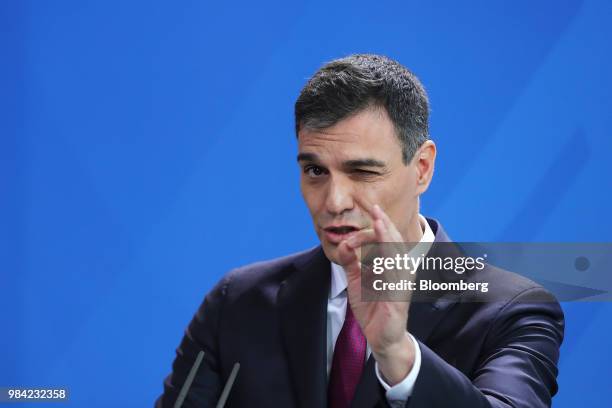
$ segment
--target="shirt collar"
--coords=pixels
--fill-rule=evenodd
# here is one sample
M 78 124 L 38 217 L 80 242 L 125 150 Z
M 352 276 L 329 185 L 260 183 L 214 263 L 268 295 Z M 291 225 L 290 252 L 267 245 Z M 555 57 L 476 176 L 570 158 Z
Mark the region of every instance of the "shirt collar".
M 335 263 L 331 262 L 331 282 L 329 298 L 332 299 L 340 295 L 347 287 L 347 281 L 346 274 L 342 266 Z M 424 234 L 419 242 L 419 244 L 429 243 L 424 249 L 426 254 L 434 241 L 435 237 L 433 231 L 423 215 L 418 214 L 420 224 Z

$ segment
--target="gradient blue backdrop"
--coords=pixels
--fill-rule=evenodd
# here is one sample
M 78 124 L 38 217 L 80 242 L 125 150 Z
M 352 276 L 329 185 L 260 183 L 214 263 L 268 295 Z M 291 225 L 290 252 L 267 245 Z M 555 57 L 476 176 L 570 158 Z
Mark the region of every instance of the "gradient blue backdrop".
M 183 331 L 207 291 L 231 267 L 311 247 L 318 243 L 299 192 L 292 115 L 294 101 L 306 78 L 325 61 L 354 52 L 382 53 L 399 60 L 419 75 L 428 90 L 432 104 L 431 133 L 440 150 L 433 186 L 423 199 L 423 214 L 438 218 L 456 241 L 611 241 L 611 180 L 612 1 L 351 2 L 343 4 L 324 1 L 227 3 L 196 1 L 12 1 L 1 2 L 0 125 L 0 223 L 1 288 L 0 385 L 64 385 L 72 389 L 72 407 L 150 407 L 160 391 Z M 610 407 L 612 368 L 610 304 L 564 304 L 568 326 L 560 363 L 558 407 Z

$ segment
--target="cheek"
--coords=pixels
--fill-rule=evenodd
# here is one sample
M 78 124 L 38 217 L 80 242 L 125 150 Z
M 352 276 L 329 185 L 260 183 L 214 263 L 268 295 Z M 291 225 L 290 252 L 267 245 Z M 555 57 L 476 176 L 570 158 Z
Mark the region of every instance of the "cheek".
M 356 195 L 362 198 L 367 202 L 371 204 L 378 204 L 383 206 L 384 209 L 384 204 L 388 199 L 389 194 L 391 194 L 391 189 L 384 183 L 366 183 L 359 185 L 355 186 L 354 190 Z
M 404 178 L 400 180 L 397 180 L 390 185 L 385 186 L 385 188 L 379 192 L 381 205 L 385 208 L 387 213 L 397 226 L 401 227 L 408 222 L 409 214 L 411 214 L 416 202 L 414 192 L 410 184 L 410 180 Z
M 405 179 L 394 177 L 386 180 L 374 183 L 365 183 L 356 186 L 356 193 L 372 204 L 378 204 L 385 208 L 392 206 L 399 201 L 404 201 L 409 195 L 409 190 Z
M 322 201 L 321 198 L 322 194 L 319 190 L 302 182 L 301 185 L 301 191 L 304 201 L 310 212 L 312 216 L 319 212 L 320 205 Z

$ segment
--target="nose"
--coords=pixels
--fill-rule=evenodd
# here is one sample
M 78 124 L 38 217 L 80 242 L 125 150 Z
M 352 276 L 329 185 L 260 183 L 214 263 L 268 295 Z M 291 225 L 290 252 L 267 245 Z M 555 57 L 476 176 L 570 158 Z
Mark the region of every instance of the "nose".
M 354 205 L 350 183 L 338 177 L 331 176 L 329 181 L 326 200 L 326 210 L 332 215 L 339 215 L 346 211 L 353 209 Z

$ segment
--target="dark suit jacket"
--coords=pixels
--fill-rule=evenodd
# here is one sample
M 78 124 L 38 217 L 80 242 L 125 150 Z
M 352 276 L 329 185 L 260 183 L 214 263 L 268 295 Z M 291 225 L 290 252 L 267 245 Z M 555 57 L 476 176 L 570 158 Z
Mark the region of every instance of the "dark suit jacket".
M 310 250 L 273 260 L 253 264 L 231 271 L 208 293 L 187 329 L 177 350 L 171 373 L 164 381 L 164 394 L 156 401 L 156 407 L 172 407 L 199 350 L 204 350 L 206 354 L 185 401 L 184 407 L 214 407 L 235 362 L 239 362 L 241 366 L 226 407 L 325 407 L 327 387 L 326 360 L 326 321 L 331 265 L 319 246 Z M 422 355 L 422 365 L 407 407 L 548 407 L 557 389 L 557 365 L 564 326 L 564 317 L 558 302 L 540 286 L 515 274 L 491 267 L 478 272 L 478 280 L 496 282 L 495 299 L 486 294 L 452 293 L 425 301 L 415 301 L 411 304 L 407 328 L 418 340 Z M 370 355 L 351 406 L 365 408 L 387 406 L 384 390 L 377 380 L 374 370 L 374 359 Z M 450 241 L 438 221 L 427 219 L 436 237 L 429 254 L 448 255 L 448 244 L 439 250 L 437 244 Z

